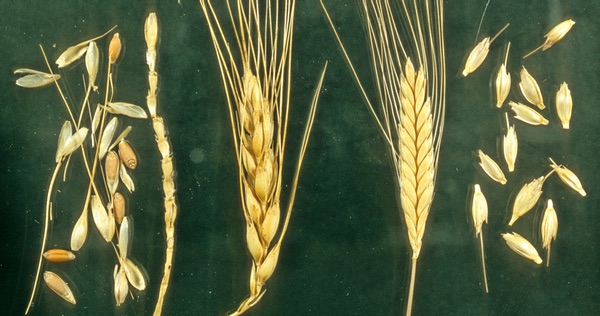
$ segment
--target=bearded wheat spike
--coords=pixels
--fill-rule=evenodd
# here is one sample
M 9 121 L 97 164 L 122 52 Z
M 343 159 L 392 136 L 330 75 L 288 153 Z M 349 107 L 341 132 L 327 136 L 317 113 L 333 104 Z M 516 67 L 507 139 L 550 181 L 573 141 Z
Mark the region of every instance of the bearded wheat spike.
M 241 315 L 259 302 L 265 292 L 264 285 L 276 269 L 282 242 L 290 220 L 301 166 L 310 134 L 326 66 L 321 75 L 311 106 L 289 197 L 286 213 L 282 224 L 280 201 L 284 157 L 290 104 L 292 45 L 295 5 L 295 0 L 285 1 L 282 5 L 275 1 L 269 0 L 263 2 L 255 1 L 230 0 L 225 3 L 227 7 L 237 46 L 230 46 L 228 38 L 223 31 L 219 17 L 214 10 L 210 0 L 199 0 L 207 21 L 220 67 L 228 104 L 240 179 L 240 193 L 246 225 L 246 246 L 252 258 L 249 285 L 250 294 L 231 315 Z
M 360 4 L 366 31 L 373 74 L 380 109 L 376 111 L 368 96 L 324 5 L 321 0 L 321 5 L 357 84 L 387 143 L 395 170 L 402 210 L 405 219 L 410 246 L 412 251 L 411 272 L 406 309 L 406 315 L 411 315 L 417 262 L 421 249 L 427 219 L 433 200 L 435 182 L 438 158 L 444 121 L 446 85 L 443 8 L 443 0 L 413 1 L 374 1 L 362 0 Z

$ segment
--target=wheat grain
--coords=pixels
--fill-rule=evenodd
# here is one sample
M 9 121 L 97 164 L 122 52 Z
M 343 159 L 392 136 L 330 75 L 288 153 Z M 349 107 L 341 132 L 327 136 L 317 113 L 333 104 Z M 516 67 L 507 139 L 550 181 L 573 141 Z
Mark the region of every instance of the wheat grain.
M 527 101 L 536 106 L 540 109 L 544 109 L 545 107 L 542 94 L 539 86 L 536 81 L 526 69 L 523 65 L 520 75 L 520 80 L 519 87 L 521 92 Z
M 471 210 L 472 214 L 473 222 L 476 234 L 476 237 L 479 236 L 480 242 L 480 246 L 482 265 L 482 269 L 484 281 L 485 289 L 486 293 L 489 293 L 485 263 L 484 246 L 482 228 L 483 222 L 487 223 L 488 219 L 488 207 L 487 202 L 480 188 L 479 184 L 474 184 L 474 192 L 472 200 Z
M 505 115 L 507 126 L 507 133 L 503 137 L 503 152 L 504 156 L 509 172 L 513 172 L 515 166 L 518 150 L 518 141 L 517 134 L 515 129 L 515 125 L 510 125 L 508 118 L 508 113 L 505 113 Z
M 563 82 L 557 92 L 556 97 L 556 108 L 557 114 L 561 122 L 564 129 L 570 129 L 570 121 L 572 113 L 573 102 L 572 101 L 571 93 L 566 82 Z
M 547 119 L 544 118 L 541 114 L 527 106 L 519 102 L 509 101 L 509 105 L 514 113 L 516 118 L 526 123 L 533 125 L 546 125 L 549 123 Z
M 510 24 L 506 24 L 497 34 L 490 39 L 490 37 L 485 38 L 476 45 L 470 53 L 466 61 L 464 69 L 462 73 L 464 77 L 476 70 L 483 62 L 487 56 L 489 52 L 489 48 L 491 44 Z
M 549 266 L 550 257 L 551 249 L 551 242 L 556 239 L 558 228 L 558 221 L 556 212 L 553 206 L 553 203 L 551 199 L 548 199 L 546 208 L 544 212 L 542 220 L 540 230 L 541 228 L 542 247 L 547 250 L 547 256 L 546 265 Z
M 563 38 L 570 30 L 575 23 L 573 20 L 569 19 L 562 22 L 558 24 L 554 27 L 544 36 L 546 39 L 544 43 L 540 46 L 534 50 L 523 57 L 524 59 L 541 49 L 544 51 L 548 49 Z
M 480 160 L 479 164 L 484 172 L 493 180 L 503 185 L 506 184 L 507 180 L 503 172 L 497 163 L 490 157 L 482 151 L 478 149 L 478 156 Z
M 56 274 L 50 271 L 45 271 L 43 275 L 44 280 L 49 288 L 58 295 L 66 301 L 74 305 L 77 303 L 72 292 L 70 288 L 66 282 L 62 278 Z
M 515 221 L 522 216 L 531 210 L 535 205 L 538 201 L 542 193 L 542 188 L 545 181 L 554 171 L 554 169 L 544 176 L 538 177 L 527 183 L 521 188 L 516 197 L 513 206 L 512 215 L 508 225 L 512 226 Z
M 541 264 L 543 262 L 534 246 L 526 239 L 517 233 L 514 232 L 510 233 L 505 233 L 501 235 L 505 240 L 508 246 L 515 252 L 521 256 L 525 258 L 529 259 L 533 261 L 537 264 Z
M 552 158 L 549 158 L 552 167 L 562 181 L 564 183 L 580 194 L 582 196 L 586 196 L 586 192 L 585 192 L 579 179 L 572 171 L 563 165 L 557 165 Z
M 510 47 L 510 42 L 508 42 L 505 58 L 498 72 L 495 83 L 496 99 L 497 100 L 496 105 L 497 108 L 501 108 L 503 103 L 507 98 L 510 91 L 511 81 L 511 77 L 510 73 L 506 70 L 507 64 L 508 55 Z

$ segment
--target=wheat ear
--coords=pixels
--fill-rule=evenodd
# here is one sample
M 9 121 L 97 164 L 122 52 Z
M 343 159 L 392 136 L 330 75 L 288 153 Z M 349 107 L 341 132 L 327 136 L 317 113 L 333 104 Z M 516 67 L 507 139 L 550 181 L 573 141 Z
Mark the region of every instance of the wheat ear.
M 252 264 L 249 281 L 249 295 L 231 315 L 241 315 L 259 302 L 265 292 L 264 285 L 274 272 L 291 215 L 301 166 L 314 119 L 320 88 L 324 77 L 325 69 L 321 75 L 311 107 L 290 192 L 287 208 L 283 222 L 280 201 L 283 167 L 290 103 L 291 77 L 291 64 L 295 1 L 285 1 L 283 5 L 275 1 L 249 1 L 235 0 L 235 8 L 227 1 L 230 23 L 233 28 L 239 56 L 230 45 L 210 1 L 200 0 L 200 4 L 207 20 L 219 64 L 226 93 L 240 179 L 240 192 L 245 221 L 246 245 L 252 257 Z
M 401 80 L 401 102 L 399 147 L 400 151 L 399 167 L 401 203 L 408 232 L 409 241 L 412 249 L 411 279 L 408 299 L 409 305 L 413 299 L 416 264 L 420 253 L 426 222 L 433 199 L 435 172 L 435 164 L 433 147 L 432 120 L 430 102 L 426 94 L 426 81 L 422 70 L 416 72 L 410 59 L 408 59 Z M 407 310 L 407 314 L 411 313 L 410 305 Z

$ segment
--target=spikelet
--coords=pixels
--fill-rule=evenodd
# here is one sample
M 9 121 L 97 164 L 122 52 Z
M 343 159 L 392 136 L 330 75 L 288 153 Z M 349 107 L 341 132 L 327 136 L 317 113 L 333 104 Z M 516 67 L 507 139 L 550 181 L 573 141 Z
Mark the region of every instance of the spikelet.
M 129 284 L 123 266 L 116 265 L 113 273 L 114 283 L 115 281 L 114 288 L 114 295 L 117 307 L 124 303 L 125 300 L 129 291 Z
M 541 115 L 541 114 L 527 106 L 519 102 L 509 101 L 509 105 L 514 113 L 516 118 L 526 123 L 533 125 L 546 125 L 550 122 Z
M 470 53 L 466 61 L 464 69 L 462 73 L 464 77 L 473 72 L 481 65 L 487 56 L 489 52 L 489 48 L 491 44 L 510 24 L 506 24 L 493 38 L 487 37 L 485 38 L 476 45 Z
M 58 295 L 66 301 L 74 305 L 77 303 L 72 292 L 70 288 L 66 282 L 60 277 L 56 274 L 50 271 L 45 271 L 43 275 L 44 280 L 49 288 Z
M 562 181 L 564 183 L 580 194 L 582 196 L 586 196 L 586 192 L 585 192 L 579 179 L 575 174 L 575 173 L 570 170 L 563 165 L 558 165 L 554 162 L 552 158 L 549 158 L 552 167 Z
M 514 232 L 510 233 L 505 233 L 501 235 L 505 240 L 508 246 L 516 253 L 525 258 L 529 259 L 533 261 L 537 264 L 541 264 L 543 262 L 534 246 L 526 239 L 517 233 Z
M 563 82 L 557 92 L 556 97 L 556 110 L 559 118 L 562 124 L 563 129 L 570 129 L 570 118 L 571 120 L 573 102 L 572 101 L 571 93 L 566 82 Z
M 510 91 L 511 81 L 511 76 L 509 72 L 508 72 L 506 68 L 509 50 L 510 48 L 510 43 L 509 41 L 507 48 L 504 63 L 501 65 L 497 75 L 495 83 L 496 99 L 497 100 L 496 107 L 501 108 L 503 103 L 507 98 Z
M 523 57 L 524 59 L 541 49 L 544 51 L 548 49 L 563 38 L 570 30 L 575 23 L 576 22 L 570 19 L 564 21 L 560 23 L 554 27 L 544 36 L 546 39 L 544 43 L 540 46 L 534 50 Z
M 85 242 L 87 237 L 88 229 L 88 216 L 87 209 L 83 209 L 83 210 L 73 229 L 71 236 L 70 245 L 72 251 L 79 251 Z
M 106 180 L 109 191 L 111 195 L 115 193 L 118 186 L 119 180 L 120 160 L 116 152 L 112 151 L 109 151 L 105 159 L 105 166 Z
M 523 65 L 520 75 L 520 80 L 519 87 L 521 92 L 527 101 L 541 109 L 542 111 L 545 107 L 541 91 L 537 82 L 526 69 Z
M 539 199 L 542 193 L 542 187 L 544 183 L 548 176 L 554 172 L 554 170 L 544 176 L 538 177 L 527 183 L 521 188 L 517 195 L 513 204 L 512 216 L 508 225 L 512 226 L 515 221 L 522 216 L 531 210 L 535 206 Z
M 96 43 L 93 40 L 88 46 L 85 58 L 85 63 L 88 74 L 88 83 L 93 90 L 97 91 L 98 88 L 95 83 L 97 76 L 99 64 L 99 51 Z
M 541 228 L 542 247 L 547 250 L 547 256 L 546 265 L 549 266 L 550 257 L 551 249 L 551 242 L 556 239 L 558 228 L 558 221 L 556 212 L 553 206 L 553 203 L 551 199 L 547 199 L 547 206 L 544 212 L 542 220 L 540 230 Z
M 498 164 L 490 157 L 484 153 L 480 150 L 478 150 L 478 156 L 480 160 L 479 164 L 486 174 L 493 180 L 503 185 L 506 184 L 507 180 L 504 174 Z
M 488 221 L 488 206 L 485 197 L 481 191 L 479 184 L 474 184 L 474 192 L 472 200 L 472 204 L 471 208 L 474 227 L 475 228 L 476 236 L 480 236 L 480 248 L 481 252 L 482 268 L 484 280 L 485 290 L 487 294 L 489 292 L 486 272 L 485 261 L 484 248 L 482 228 L 483 223 Z
M 515 166 L 518 150 L 518 140 L 516 131 L 514 125 L 510 125 L 508 118 L 508 114 L 505 112 L 505 116 L 507 124 L 507 133 L 503 137 L 503 152 L 504 156 L 509 172 L 513 172 Z

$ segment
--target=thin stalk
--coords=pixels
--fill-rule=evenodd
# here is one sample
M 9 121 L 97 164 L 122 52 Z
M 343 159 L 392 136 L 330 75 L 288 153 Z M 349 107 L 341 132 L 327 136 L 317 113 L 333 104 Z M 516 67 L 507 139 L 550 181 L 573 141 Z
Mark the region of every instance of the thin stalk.
M 36 291 L 42 266 L 43 255 L 46 245 L 48 232 L 49 222 L 51 218 L 52 207 L 51 200 L 52 193 L 55 181 L 57 176 L 63 160 L 61 159 L 56 165 L 55 169 L 52 176 L 47 192 L 45 210 L 44 227 L 41 247 L 40 252 L 34 284 L 28 304 L 26 309 L 25 314 L 27 314 L 32 306 Z
M 550 258 L 551 252 L 551 243 L 548 244 L 547 255 L 546 266 L 549 267 Z
M 416 274 L 418 256 L 413 256 L 411 262 L 411 272 L 409 288 L 408 300 L 407 301 L 406 315 L 409 316 L 412 314 L 412 306 L 414 294 L 414 289 Z

